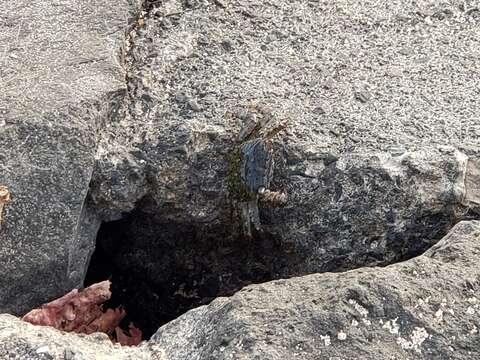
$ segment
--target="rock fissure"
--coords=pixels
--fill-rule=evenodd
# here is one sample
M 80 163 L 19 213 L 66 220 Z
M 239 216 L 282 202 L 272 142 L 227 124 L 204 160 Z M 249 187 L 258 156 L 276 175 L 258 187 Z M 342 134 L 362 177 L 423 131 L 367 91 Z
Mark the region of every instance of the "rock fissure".
M 109 277 L 113 282 L 113 296 L 110 306 L 124 306 L 129 316 L 124 321 L 134 321 L 148 337 L 162 325 L 171 321 L 191 309 L 209 303 L 217 297 L 230 296 L 249 284 L 266 282 L 277 279 L 309 274 L 300 268 L 305 265 L 306 257 L 299 255 L 299 249 L 283 243 L 271 233 L 255 231 L 253 236 L 246 236 L 241 232 L 232 232 L 232 227 L 223 225 L 216 228 L 204 229 L 200 225 L 180 223 L 163 218 L 162 214 L 148 211 L 151 200 L 145 199 L 137 204 L 138 208 L 127 214 L 120 220 L 103 224 L 97 238 L 97 249 L 93 256 L 87 276 L 86 285 Z M 349 253 L 337 253 L 333 261 L 318 264 L 317 271 L 345 271 L 367 266 L 386 266 L 419 256 L 443 238 L 454 225 L 462 220 L 479 218 L 468 206 L 455 207 L 443 205 L 431 213 L 425 213 L 403 227 L 404 232 L 386 233 L 384 249 L 376 254 L 354 252 L 357 259 L 349 260 Z M 465 191 L 454 195 L 461 203 L 465 203 Z M 379 246 L 383 236 L 378 234 L 370 239 Z M 470 178 L 470 172 L 463 175 L 455 174 L 454 178 L 464 180 Z M 459 188 L 466 190 L 464 186 L 454 185 L 452 191 Z M 466 171 L 466 162 L 461 162 L 460 168 Z M 390 217 L 383 226 L 394 220 Z
M 202 239 L 196 234 L 194 229 L 184 230 L 182 224 L 158 223 L 141 211 L 134 211 L 121 220 L 103 224 L 97 238 L 97 248 L 92 258 L 86 280 L 86 285 L 109 277 L 113 282 L 113 297 L 108 306 L 124 306 L 128 314 L 125 323 L 132 321 L 140 327 L 146 336 L 150 336 L 162 325 L 175 319 L 189 310 L 209 303 L 217 297 L 230 296 L 247 285 L 266 282 L 277 279 L 308 274 L 307 272 L 290 273 L 288 269 L 295 261 L 287 257 L 292 255 L 276 239 L 257 236 L 253 238 L 239 238 L 232 242 L 226 244 L 221 237 Z M 391 250 L 396 252 L 396 257 L 387 261 L 381 259 L 377 262 L 364 258 L 365 264 L 327 264 L 336 272 L 350 270 L 365 266 L 370 267 L 375 265 L 386 266 L 413 258 L 420 255 L 440 240 L 455 223 L 446 223 L 444 229 L 429 235 L 422 244 L 409 251 L 400 248 Z M 218 229 L 217 234 L 227 234 L 230 229 Z M 466 219 L 475 219 L 476 215 L 462 217 Z M 148 227 L 148 234 L 138 231 Z M 429 227 L 425 227 L 425 234 L 429 233 Z M 165 232 L 169 232 L 169 240 L 165 236 Z
M 93 204 L 103 216 L 104 222 L 97 237 L 97 248 L 90 265 L 87 283 L 111 277 L 113 282 L 113 306 L 124 305 L 130 316 L 146 334 L 153 334 L 160 325 L 170 321 L 192 308 L 208 303 L 218 296 L 231 295 L 248 284 L 319 272 L 336 272 L 377 265 L 384 266 L 412 258 L 424 252 L 439 240 L 460 220 L 475 218 L 466 197 L 466 156 L 453 146 L 438 146 L 409 150 L 397 147 L 381 151 L 356 151 L 334 152 L 320 147 L 298 144 L 298 127 L 286 128 L 284 136 L 278 137 L 271 155 L 276 167 L 252 161 L 248 170 L 254 175 L 263 174 L 267 192 L 271 182 L 274 189 L 284 189 L 290 200 L 286 203 L 280 192 L 267 194 L 284 205 L 276 208 L 258 202 L 260 185 L 246 183 L 244 155 L 254 154 L 254 141 L 261 129 L 262 106 L 248 102 L 236 102 L 227 107 L 205 102 L 206 94 L 199 89 L 188 93 L 181 87 L 176 88 L 163 78 L 177 79 L 178 71 L 156 62 L 156 58 L 169 58 L 182 71 L 191 71 L 185 64 L 202 58 L 194 49 L 196 40 L 201 48 L 205 41 L 191 34 L 182 19 L 193 17 L 204 10 L 190 8 L 185 13 L 184 3 L 174 2 L 162 4 L 147 1 L 137 22 L 128 33 L 126 66 L 128 93 L 125 116 L 114 128 L 115 137 L 105 137 L 105 155 L 99 165 L 92 193 Z M 274 106 L 266 118 L 285 118 Z M 183 36 L 181 44 L 175 43 L 168 32 Z M 221 46 L 228 53 L 228 47 L 222 39 Z M 225 122 L 211 121 L 213 115 Z
M 0 355 L 13 353 L 31 359 L 95 358 L 95 351 L 107 358 L 203 360 L 273 358 L 440 358 L 469 359 L 477 357 L 480 305 L 477 262 L 479 224 L 475 221 L 480 211 L 480 167 L 478 109 L 478 64 L 471 60 L 478 51 L 478 12 L 470 1 L 392 3 L 339 1 L 145 0 L 35 2 L 22 0 L 0 3 L 0 48 L 4 86 L 0 95 L 0 181 L 13 195 L 0 213 L 0 270 L 0 309 L 18 314 L 82 285 L 110 277 L 113 282 L 112 306 L 124 305 L 130 317 L 152 339 L 137 348 L 119 350 L 94 337 L 82 338 L 44 330 L 60 343 L 35 336 L 38 331 L 9 317 L 0 316 Z M 264 120 L 283 119 L 286 125 L 261 134 Z

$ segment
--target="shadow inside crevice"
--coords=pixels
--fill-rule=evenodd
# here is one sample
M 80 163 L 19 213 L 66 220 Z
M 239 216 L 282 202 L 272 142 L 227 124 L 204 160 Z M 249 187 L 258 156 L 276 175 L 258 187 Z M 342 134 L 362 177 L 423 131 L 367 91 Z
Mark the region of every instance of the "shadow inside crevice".
M 273 238 L 264 234 L 257 234 L 253 239 L 232 238 L 231 230 L 220 227 L 216 229 L 191 226 L 162 220 L 153 215 L 136 210 L 119 221 L 104 223 L 101 227 L 97 237 L 96 249 L 91 259 L 84 286 L 107 279 L 112 281 L 112 298 L 104 306 L 113 308 L 120 306 L 125 308 L 127 315 L 122 326 L 132 322 L 144 332 L 144 338 L 148 338 L 156 332 L 159 327 L 195 307 L 206 304 L 220 296 L 229 296 L 249 284 L 266 282 L 280 277 L 280 269 L 288 265 L 289 260 L 281 246 L 275 242 Z
M 96 249 L 91 259 L 85 282 L 85 286 L 107 279 L 112 280 L 112 297 L 105 306 L 112 308 L 123 306 L 127 314 L 123 325 L 126 329 L 131 321 L 143 331 L 145 340 L 154 334 L 159 327 L 194 308 L 208 303 L 219 296 L 229 296 L 250 284 L 267 282 L 276 279 L 304 275 L 314 272 L 337 272 L 350 270 L 365 266 L 385 266 L 410 259 L 422 254 L 441 239 L 458 221 L 478 217 L 468 211 L 460 217 L 453 211 L 444 210 L 439 213 L 420 215 L 406 225 L 405 232 L 394 232 L 386 234 L 386 245 L 381 253 L 375 250 L 350 254 L 344 249 L 339 253 L 330 252 L 328 257 L 316 259 L 313 267 L 308 264 L 313 253 L 310 248 L 294 248 L 291 242 L 282 244 L 273 234 L 255 232 L 253 238 L 244 238 L 233 235 L 240 233 L 228 225 L 222 224 L 208 226 L 204 224 L 189 224 L 177 222 L 170 217 L 136 209 L 121 220 L 103 223 L 98 233 Z M 319 242 L 323 235 L 319 234 Z

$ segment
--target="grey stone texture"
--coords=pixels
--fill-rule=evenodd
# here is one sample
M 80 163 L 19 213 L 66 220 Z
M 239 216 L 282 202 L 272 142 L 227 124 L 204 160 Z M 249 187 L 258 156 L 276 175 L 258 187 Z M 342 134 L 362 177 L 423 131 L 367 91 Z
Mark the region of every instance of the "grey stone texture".
M 32 326 L 9 315 L 0 315 L 0 356 L 31 360 L 72 358 L 77 359 L 151 359 L 157 360 L 290 359 L 314 360 L 327 359 L 364 360 L 383 359 L 397 360 L 410 359 L 475 359 L 479 356 L 478 331 L 480 324 L 480 300 L 478 296 L 480 271 L 477 258 L 480 253 L 480 221 L 458 223 L 449 234 L 422 256 L 382 268 L 364 268 L 341 273 L 316 274 L 249 286 L 229 298 L 218 298 L 209 305 L 194 309 L 163 327 L 148 341 L 135 348 L 113 346 L 103 334 L 87 336 L 62 333 L 53 329 Z
M 44 301 L 59 296 L 73 287 L 82 285 L 85 268 L 94 245 L 96 223 L 86 215 L 85 204 L 94 167 L 100 131 L 113 115 L 117 103 L 126 89 L 124 67 L 121 62 L 125 31 L 135 7 L 126 1 L 53 1 L 7 0 L 0 3 L 0 184 L 9 188 L 13 200 L 4 208 L 4 221 L 0 235 L 0 310 L 18 313 L 23 312 Z M 91 231 L 91 236 L 82 236 L 83 227 Z
M 129 96 L 126 102 L 126 117 L 104 131 L 100 141 L 102 152 L 92 179 L 91 205 L 106 220 L 113 220 L 134 209 L 140 212 L 129 223 L 136 239 L 115 255 L 117 267 L 143 272 L 150 283 L 172 282 L 165 268 L 136 258 L 134 247 L 153 249 L 144 256 L 157 256 L 178 243 L 189 264 L 208 255 L 196 248 L 197 244 L 238 243 L 241 237 L 254 238 L 253 245 L 272 238 L 279 249 L 271 277 L 283 277 L 325 271 L 339 271 L 367 265 L 383 265 L 418 255 L 441 238 L 458 221 L 478 216 L 474 174 L 479 159 L 478 74 L 479 25 L 475 2 L 456 1 L 420 1 L 415 3 L 374 1 L 184 1 L 151 2 L 140 26 L 128 36 L 127 72 Z M 269 191 L 287 195 L 282 207 L 263 201 L 245 201 L 245 187 L 231 187 L 243 181 L 247 164 L 256 164 L 258 174 L 270 174 L 269 164 L 274 164 L 273 175 L 268 177 Z M 236 158 L 248 142 L 271 133 L 272 162 L 248 158 L 248 153 Z M 168 230 L 152 232 L 147 223 L 172 225 L 181 231 L 181 242 Z M 246 179 L 247 190 L 260 188 Z M 234 161 L 240 161 L 240 170 L 232 171 Z
M 448 235 L 423 255 L 411 260 L 382 268 L 366 268 L 340 273 L 317 274 L 246 287 L 230 298 L 219 298 L 207 306 L 195 309 L 161 328 L 151 340 L 165 350 L 166 357 L 171 360 L 238 359 L 300 359 L 304 360 L 323 359 L 367 360 L 382 359 L 474 359 L 479 357 L 478 331 L 479 321 L 478 275 L 480 270 L 477 259 L 480 249 L 480 222 L 473 221 L 458 223 Z
M 141 356 L 174 359 L 323 359 L 471 359 L 478 355 L 477 265 L 479 224 L 474 221 L 480 210 L 479 99 L 480 93 L 480 3 L 470 0 L 429 1 L 203 0 L 76 0 L 48 1 L 7 0 L 0 3 L 0 185 L 10 189 L 11 201 L 4 205 L 0 233 L 0 311 L 17 315 L 82 285 L 101 223 L 122 219 L 132 235 L 118 247 L 115 237 L 106 241 L 116 267 L 141 276 L 133 280 L 153 284 L 155 292 L 168 282 L 176 295 L 196 291 L 185 286 L 193 272 L 217 289 L 216 295 L 228 295 L 254 280 L 296 277 L 248 287 L 232 297 L 215 300 L 211 305 L 195 309 L 160 329 L 153 339 L 136 350 L 98 348 L 105 358 Z M 80 346 L 67 357 L 96 356 L 90 340 L 43 329 L 56 341 L 32 339 L 38 330 L 6 315 L 0 316 L 0 354 L 15 354 L 26 359 L 66 357 L 65 341 Z M 41 341 L 56 350 L 51 353 L 38 350 Z M 408 261 L 382 268 L 368 268 L 414 258 Z M 234 281 L 227 277 L 229 271 L 240 279 Z M 188 280 L 176 282 L 179 273 Z

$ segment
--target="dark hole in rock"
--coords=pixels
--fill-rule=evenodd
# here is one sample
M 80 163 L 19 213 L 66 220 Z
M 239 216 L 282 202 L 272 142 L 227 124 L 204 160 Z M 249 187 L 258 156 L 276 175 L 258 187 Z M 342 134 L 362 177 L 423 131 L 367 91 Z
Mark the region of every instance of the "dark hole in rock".
M 232 230 L 220 226 L 216 229 L 187 225 L 173 222 L 137 209 L 122 220 L 102 224 L 97 237 L 97 247 L 92 257 L 85 282 L 85 286 L 106 279 L 112 280 L 112 299 L 104 306 L 111 307 L 123 306 L 127 313 L 123 326 L 132 321 L 144 334 L 145 340 L 156 332 L 159 327 L 191 309 L 208 303 L 218 296 L 230 295 L 249 284 L 265 282 L 279 277 L 279 270 L 286 265 L 287 260 L 284 253 L 271 237 L 259 234 L 253 239 L 231 238 Z
M 97 237 L 97 245 L 88 270 L 85 285 L 108 279 L 112 280 L 112 297 L 105 307 L 114 308 L 122 305 L 128 313 L 122 326 L 128 329 L 128 323 L 132 322 L 141 329 L 145 340 L 155 333 L 159 327 L 191 309 L 208 303 L 217 297 L 231 295 L 246 285 L 314 272 L 343 271 L 365 266 L 383 266 L 418 256 L 444 236 L 455 222 L 460 220 L 454 210 L 445 209 L 438 213 L 417 217 L 401 232 L 387 231 L 385 246 L 377 251 L 362 248 L 329 249 L 330 256 L 316 259 L 312 267 L 307 267 L 308 255 L 313 251 L 306 248 L 292 248 L 292 244 L 280 244 L 268 233 L 255 233 L 252 239 L 231 236 L 240 231 L 224 224 L 209 226 L 202 224 L 188 224 L 188 221 L 177 222 L 170 216 L 164 214 L 153 214 L 140 208 L 120 220 L 102 224 Z M 274 219 L 264 218 L 265 223 L 273 223 Z M 461 218 L 469 218 L 472 214 L 466 213 Z M 318 240 L 326 235 L 318 234 Z M 377 239 L 372 234 L 371 241 Z

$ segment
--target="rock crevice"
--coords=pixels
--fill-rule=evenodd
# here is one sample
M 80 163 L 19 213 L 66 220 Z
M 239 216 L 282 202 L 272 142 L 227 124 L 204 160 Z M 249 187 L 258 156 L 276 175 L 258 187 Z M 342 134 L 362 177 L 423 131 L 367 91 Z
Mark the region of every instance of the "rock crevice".
M 480 211 L 479 126 L 477 105 L 479 62 L 472 61 L 479 47 L 477 7 L 469 1 L 351 2 L 229 0 L 103 1 L 67 0 L 56 3 L 22 1 L 0 3 L 0 74 L 3 86 L 0 98 L 0 185 L 8 188 L 12 198 L 3 210 L 0 237 L 0 310 L 19 314 L 81 285 L 88 271 L 87 282 L 113 276 L 114 301 L 121 301 L 151 335 L 160 325 L 184 314 L 161 329 L 144 353 L 153 356 L 156 345 L 173 359 L 247 358 L 338 357 L 378 354 L 438 358 L 443 351 L 459 350 L 451 357 L 468 358 L 475 342 L 463 331 L 476 332 L 476 308 L 457 305 L 476 288 L 475 264 L 458 243 L 476 253 L 475 242 L 478 224 L 474 221 Z M 19 346 L 31 330 L 16 324 L 13 334 L 0 329 L 0 334 Z M 257 125 L 281 124 L 277 129 L 268 140 Z M 435 244 L 450 231 L 452 242 Z M 272 323 L 273 335 L 257 328 Z M 205 307 L 187 311 L 228 294 Z M 291 320 L 281 311 L 292 312 L 297 320 Z M 472 268 L 472 275 L 460 267 L 460 263 Z M 464 336 L 449 340 L 455 330 Z M 11 351 L 7 342 L 0 351 Z
M 451 83 L 418 77 L 419 72 L 434 72 L 438 67 L 393 56 L 405 46 L 394 28 L 408 38 L 410 25 L 398 20 L 396 27 L 372 12 L 359 12 L 364 19 L 359 24 L 350 5 L 339 15 L 334 8 L 321 9 L 325 15 L 320 20 L 305 16 L 301 27 L 298 19 L 284 17 L 294 10 L 306 16 L 311 9 L 296 3 L 278 5 L 256 2 L 248 6 L 235 1 L 223 7 L 208 1 L 172 2 L 147 2 L 136 26 L 129 33 L 126 59 L 128 94 L 124 105 L 124 117 L 114 121 L 102 139 L 90 195 L 91 205 L 105 222 L 97 242 L 100 252 L 111 258 L 109 274 L 115 273 L 119 280 L 118 287 L 137 310 L 151 309 L 149 329 L 219 295 L 229 295 L 248 283 L 319 272 L 348 270 L 366 266 L 383 266 L 415 257 L 436 243 L 459 221 L 476 217 L 472 176 L 478 153 L 475 147 L 464 149 L 463 143 L 474 142 L 473 134 L 456 132 L 447 140 L 442 134 L 457 127 L 448 118 L 436 122 L 437 108 L 425 106 L 423 92 L 406 95 L 411 87 L 422 89 L 447 107 L 448 100 L 440 95 L 450 90 Z M 235 158 L 239 140 L 246 141 L 266 117 L 286 127 L 272 142 L 272 164 L 251 162 L 257 168 L 248 170 L 254 174 L 269 173 L 268 184 L 289 197 L 279 208 L 257 202 L 243 176 L 240 159 Z M 313 28 L 327 24 L 336 35 L 360 27 L 365 30 L 360 37 L 368 47 L 374 37 L 385 43 L 385 55 L 389 58 L 381 77 L 368 65 L 378 60 L 376 53 L 369 55 L 358 49 L 361 63 L 345 65 L 327 50 L 331 47 Z M 424 3 L 412 8 L 408 17 L 438 42 L 445 34 L 416 16 L 430 11 Z M 283 32 L 298 31 L 325 51 L 316 54 L 314 46 L 301 49 Z M 465 13 L 455 8 L 453 18 L 464 31 L 470 31 Z M 351 54 L 358 45 L 349 41 L 335 44 L 338 54 Z M 400 20 L 405 9 L 384 5 L 380 12 Z M 469 73 L 467 63 L 461 63 L 456 74 L 461 82 Z M 459 119 L 467 128 L 476 128 L 475 119 L 468 115 Z M 263 67 L 263 74 L 241 64 L 245 61 Z M 470 51 L 472 43 L 463 38 L 462 51 Z M 232 182 L 232 156 L 239 164 Z M 281 16 L 287 28 L 280 29 L 274 19 Z M 258 35 L 265 26 L 272 30 L 268 37 Z M 415 120 L 415 107 L 427 120 Z M 147 304 L 138 299 L 142 293 L 149 293 Z M 450 54 L 436 60 L 449 65 Z M 402 65 L 406 75 L 399 79 L 397 72 Z M 225 19 L 225 25 L 214 25 L 217 18 Z M 346 105 L 345 110 L 335 105 L 332 99 Z M 359 74 L 369 81 L 358 82 Z M 376 20 L 378 27 L 367 25 Z M 279 54 L 280 47 L 290 50 Z M 311 86 L 317 93 L 306 91 Z M 281 70 L 286 66 L 292 73 Z
M 7 315 L 0 315 L 0 356 L 18 355 L 31 359 L 64 359 L 65 355 L 90 358 L 175 360 L 291 358 L 314 359 L 336 357 L 348 359 L 410 358 L 423 359 L 472 359 L 478 354 L 479 302 L 477 295 L 480 275 L 478 265 L 480 226 L 478 221 L 460 222 L 439 242 L 424 254 L 411 260 L 381 268 L 368 268 L 339 273 L 316 274 L 249 286 L 229 298 L 220 297 L 207 306 L 202 306 L 190 311 L 164 326 L 149 340 L 134 348 L 120 348 L 111 344 L 107 337 L 100 334 L 85 336 L 62 333 L 47 327 L 40 333 L 38 328 Z

